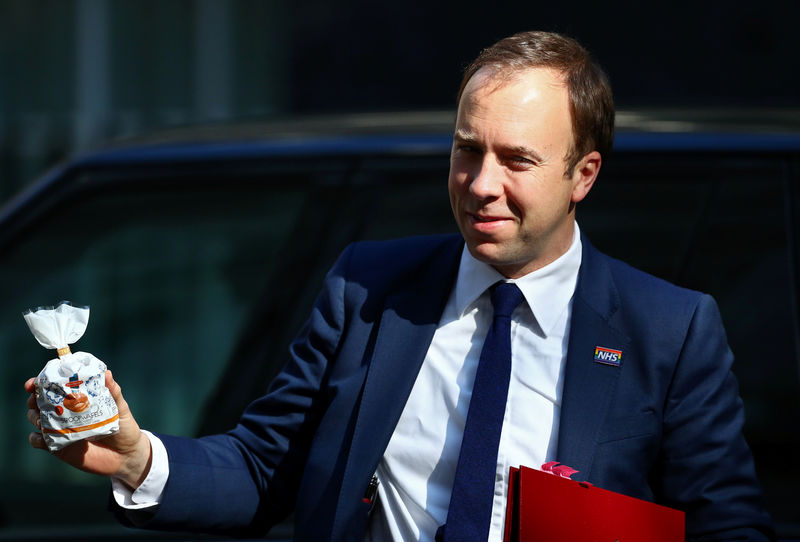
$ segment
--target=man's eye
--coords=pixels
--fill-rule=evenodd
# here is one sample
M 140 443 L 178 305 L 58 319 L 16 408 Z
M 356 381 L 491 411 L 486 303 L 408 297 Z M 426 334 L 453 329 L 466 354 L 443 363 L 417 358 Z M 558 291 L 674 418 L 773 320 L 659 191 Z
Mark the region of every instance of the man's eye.
M 512 156 L 507 158 L 507 162 L 517 166 L 529 166 L 535 164 L 531 159 L 521 156 Z

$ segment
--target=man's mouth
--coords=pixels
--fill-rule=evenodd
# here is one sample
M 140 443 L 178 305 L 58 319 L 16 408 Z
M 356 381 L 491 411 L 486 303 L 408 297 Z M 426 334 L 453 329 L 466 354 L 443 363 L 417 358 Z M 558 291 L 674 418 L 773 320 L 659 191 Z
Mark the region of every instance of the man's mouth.
M 484 232 L 489 232 L 510 222 L 510 218 L 501 216 L 483 215 L 472 213 L 467 213 L 471 224 L 476 230 Z
M 500 216 L 482 215 L 477 214 L 473 213 L 467 213 L 470 218 L 473 222 L 484 223 L 489 223 L 493 222 L 506 221 L 511 219 L 509 218 Z

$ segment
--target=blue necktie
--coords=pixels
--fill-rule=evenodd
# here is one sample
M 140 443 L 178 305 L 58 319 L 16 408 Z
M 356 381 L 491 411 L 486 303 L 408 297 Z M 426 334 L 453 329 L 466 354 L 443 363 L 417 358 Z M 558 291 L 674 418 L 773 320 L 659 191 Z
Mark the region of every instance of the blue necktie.
M 498 449 L 505 409 L 511 369 L 510 325 L 512 312 L 524 299 L 522 292 L 514 283 L 499 283 L 492 290 L 491 297 L 494 310 L 493 322 L 485 339 L 476 374 L 466 422 L 450 501 L 445 529 L 440 528 L 436 538 L 448 542 L 468 542 L 485 541 L 488 537 L 493 503 Z

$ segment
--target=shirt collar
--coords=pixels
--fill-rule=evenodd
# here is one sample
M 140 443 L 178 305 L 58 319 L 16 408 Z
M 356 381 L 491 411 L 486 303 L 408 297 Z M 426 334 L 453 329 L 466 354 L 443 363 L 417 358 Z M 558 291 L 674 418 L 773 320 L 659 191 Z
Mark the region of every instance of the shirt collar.
M 582 247 L 579 226 L 575 223 L 572 243 L 565 253 L 549 264 L 520 278 L 509 280 L 491 266 L 474 258 L 465 245 L 462 253 L 455 290 L 455 307 L 458 315 L 463 316 L 466 312 L 489 287 L 499 281 L 515 282 L 520 289 L 543 333 L 547 335 L 568 305 L 575 290 L 582 257 Z

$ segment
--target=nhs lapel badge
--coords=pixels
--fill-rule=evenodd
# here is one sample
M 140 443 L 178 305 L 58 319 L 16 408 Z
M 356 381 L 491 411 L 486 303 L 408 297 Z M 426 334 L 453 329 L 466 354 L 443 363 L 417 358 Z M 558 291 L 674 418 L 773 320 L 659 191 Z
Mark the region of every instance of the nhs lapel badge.
M 594 360 L 595 362 L 613 366 L 620 366 L 621 363 L 622 351 L 604 347 L 596 346 L 594 353 Z

